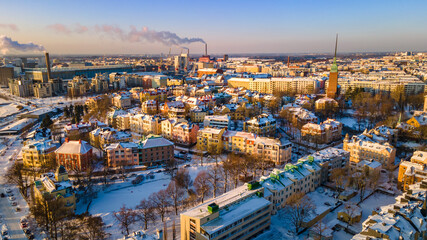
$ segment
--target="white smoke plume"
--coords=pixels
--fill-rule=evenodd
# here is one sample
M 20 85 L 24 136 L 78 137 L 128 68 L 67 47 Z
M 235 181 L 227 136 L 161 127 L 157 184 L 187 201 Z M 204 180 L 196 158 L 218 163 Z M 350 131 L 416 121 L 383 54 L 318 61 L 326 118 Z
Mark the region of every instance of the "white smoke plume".
M 199 38 L 195 38 L 181 37 L 175 33 L 167 31 L 157 31 L 146 28 L 148 27 L 143 27 L 139 29 L 133 26 L 130 27 L 130 31 L 126 31 L 119 27 L 114 25 L 96 25 L 92 28 L 92 27 L 85 26 L 77 24 L 75 28 L 69 27 L 62 24 L 56 24 L 52 25 L 49 25 L 48 28 L 58 33 L 68 34 L 71 33 L 81 33 L 88 32 L 90 29 L 94 29 L 96 33 L 101 33 L 116 37 L 123 41 L 134 42 L 140 42 L 144 41 L 161 43 L 168 46 L 175 45 L 179 46 L 198 42 L 205 43 L 203 39 Z
M 12 40 L 11 38 L 4 35 L 0 35 L 0 52 L 4 55 L 10 52 L 38 52 L 43 51 L 46 49 L 41 45 L 36 44 L 29 42 L 31 43 L 20 43 L 17 41 Z
M 161 43 L 165 45 L 182 45 L 194 43 L 198 42 L 205 43 L 204 39 L 198 38 L 179 37 L 176 33 L 174 33 L 167 31 L 159 31 L 151 30 L 146 27 L 141 28 L 139 31 L 134 27 L 132 26 L 130 32 L 124 37 L 128 37 L 129 41 L 134 42 L 139 42 L 143 40 L 146 40 L 150 42 L 157 42 Z

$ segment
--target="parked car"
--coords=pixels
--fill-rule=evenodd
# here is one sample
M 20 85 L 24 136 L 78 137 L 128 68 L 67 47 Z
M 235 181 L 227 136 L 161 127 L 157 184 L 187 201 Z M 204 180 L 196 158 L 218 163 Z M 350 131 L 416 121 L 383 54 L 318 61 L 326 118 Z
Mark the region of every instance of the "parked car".
M 24 222 L 22 222 L 21 224 L 20 222 L 20 227 L 23 229 L 28 228 L 28 223 Z
M 6 188 L 4 189 L 6 193 L 11 193 L 12 191 L 12 189 L 10 188 Z
M 0 194 L 1 198 L 3 198 L 7 196 L 3 193 Z
M 144 180 L 144 176 L 142 175 L 138 175 L 133 181 L 132 179 L 132 184 L 136 184 L 135 185 L 140 183 Z
M 11 201 L 15 201 L 17 199 L 13 196 L 11 196 L 7 198 L 9 199 L 7 200 Z
M 14 201 L 12 202 L 11 203 L 12 206 L 17 206 L 17 202 Z

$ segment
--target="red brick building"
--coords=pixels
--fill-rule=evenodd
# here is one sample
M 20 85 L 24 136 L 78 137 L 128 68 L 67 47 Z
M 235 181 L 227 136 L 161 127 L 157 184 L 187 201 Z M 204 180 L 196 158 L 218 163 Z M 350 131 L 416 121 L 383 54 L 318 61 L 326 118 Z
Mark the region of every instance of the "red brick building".
M 85 141 L 80 140 L 78 141 L 70 141 L 67 139 L 55 152 L 58 165 L 62 165 L 67 169 L 81 171 L 85 171 L 90 165 L 94 156 L 93 155 L 93 150 L 92 146 Z

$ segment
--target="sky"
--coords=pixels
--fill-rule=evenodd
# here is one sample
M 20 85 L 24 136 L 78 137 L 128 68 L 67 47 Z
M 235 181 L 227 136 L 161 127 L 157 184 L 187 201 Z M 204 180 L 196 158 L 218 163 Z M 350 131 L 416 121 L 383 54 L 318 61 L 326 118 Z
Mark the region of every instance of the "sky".
M 0 0 L 0 54 L 12 53 L 21 47 L 15 44 L 26 44 L 32 42 L 35 46 L 27 46 L 27 51 L 39 51 L 43 49 L 53 54 L 141 54 L 178 53 L 185 47 L 190 49 L 190 53 L 201 54 L 204 50 L 204 42 L 208 43 L 208 52 L 212 54 L 237 53 L 332 53 L 334 48 L 335 34 L 339 34 L 338 52 L 427 51 L 427 1 L 363 0 L 354 1 L 288 0 L 223 0 L 207 1 L 203 0 L 191 1 L 163 0 L 152 1 L 138 0 L 83 0 L 58 1 L 46 0 L 40 1 Z

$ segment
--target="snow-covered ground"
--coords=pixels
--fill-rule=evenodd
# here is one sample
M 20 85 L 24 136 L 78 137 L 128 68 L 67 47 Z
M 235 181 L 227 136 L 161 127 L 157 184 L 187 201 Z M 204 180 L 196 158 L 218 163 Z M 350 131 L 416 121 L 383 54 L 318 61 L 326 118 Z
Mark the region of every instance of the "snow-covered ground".
M 154 179 L 145 179 L 140 185 L 133 185 L 131 182 L 133 178 L 129 178 L 124 182 L 119 180 L 112 184 L 104 190 L 99 192 L 97 198 L 92 201 L 89 209 L 89 213 L 95 216 L 101 216 L 107 227 L 107 232 L 111 234 L 110 239 L 116 239 L 123 236 L 113 215 L 113 211 L 119 211 L 124 204 L 127 208 L 134 208 L 139 204 L 142 199 L 146 199 L 153 193 L 166 188 L 170 182 L 171 178 L 163 172 L 158 173 L 154 173 Z M 187 168 L 193 181 L 199 172 L 208 168 L 212 163 L 204 164 L 201 166 L 195 162 L 192 166 Z M 179 215 L 175 217 L 174 213 L 170 213 L 168 218 L 169 222 L 168 226 L 171 226 L 171 222 L 174 218 L 178 227 L 179 222 Z M 150 226 L 149 230 L 154 233 L 157 228 L 162 229 L 163 225 L 158 219 L 158 223 L 154 226 Z M 79 204 L 76 213 L 82 213 L 86 211 L 86 205 Z M 145 175 L 149 172 L 154 172 L 157 170 L 146 170 L 148 171 L 137 172 L 135 173 Z M 140 229 L 141 224 L 135 224 L 133 227 L 133 231 Z M 179 237 L 179 229 L 177 226 L 178 235 Z

